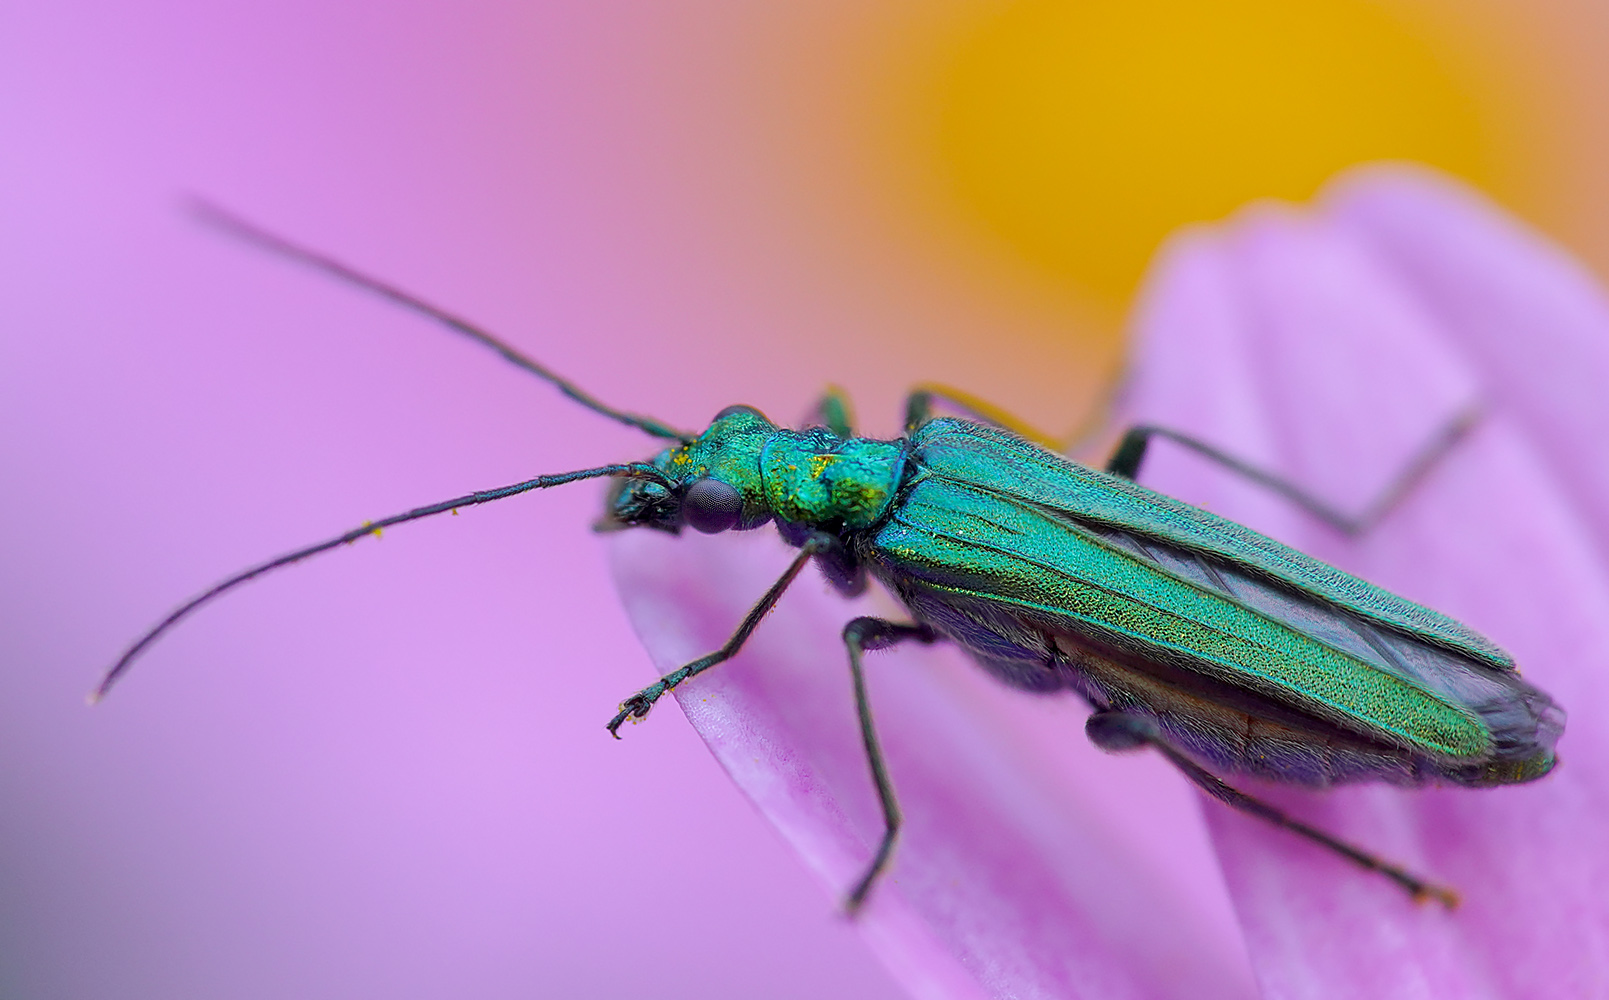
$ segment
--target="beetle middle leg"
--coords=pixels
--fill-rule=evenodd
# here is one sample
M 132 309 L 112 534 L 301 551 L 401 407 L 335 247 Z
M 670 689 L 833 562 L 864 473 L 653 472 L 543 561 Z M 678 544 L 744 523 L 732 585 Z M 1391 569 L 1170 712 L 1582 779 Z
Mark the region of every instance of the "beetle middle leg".
M 1038 429 L 1005 410 L 978 397 L 953 387 L 935 383 L 921 383 L 909 393 L 906 400 L 905 429 L 908 434 L 932 418 L 934 401 L 941 400 L 985 422 L 1004 428 L 1027 440 L 1058 453 L 1068 453 L 1093 436 L 1104 424 L 1107 400 L 1103 399 L 1070 434 L 1059 436 Z M 1104 395 L 1109 397 L 1114 390 L 1109 386 Z
M 1416 902 L 1433 898 L 1450 910 L 1457 907 L 1460 898 L 1452 890 L 1436 885 L 1378 857 L 1291 817 L 1274 806 L 1232 787 L 1166 743 L 1153 720 L 1140 715 L 1114 710 L 1096 710 L 1086 722 L 1086 734 L 1096 746 L 1109 752 L 1123 752 L 1151 745 L 1203 791 L 1229 806 L 1301 836 L 1342 856 L 1365 869 L 1380 873 L 1406 890 Z
M 848 438 L 854 434 L 854 423 L 853 412 L 847 392 L 841 387 L 834 384 L 829 384 L 806 419 L 806 424 L 823 426 L 839 437 Z
M 606 726 L 611 735 L 619 740 L 618 729 L 629 719 L 637 720 L 645 717 L 659 698 L 687 680 L 734 656 L 768 612 L 772 609 L 812 556 L 827 550 L 836 539 L 818 532 L 804 541 L 799 552 L 787 569 L 745 616 L 738 628 L 722 647 L 673 671 L 622 702 L 619 711 Z
M 875 881 L 889 863 L 902 819 L 875 731 L 863 672 L 862 655 L 865 651 L 885 648 L 910 640 L 931 644 L 938 635 L 926 625 L 898 623 L 873 617 L 860 617 L 848 622 L 843 631 L 843 637 L 848 651 L 860 730 L 885 822 L 885 830 L 872 862 L 846 898 L 845 909 L 853 916 L 864 903 Z

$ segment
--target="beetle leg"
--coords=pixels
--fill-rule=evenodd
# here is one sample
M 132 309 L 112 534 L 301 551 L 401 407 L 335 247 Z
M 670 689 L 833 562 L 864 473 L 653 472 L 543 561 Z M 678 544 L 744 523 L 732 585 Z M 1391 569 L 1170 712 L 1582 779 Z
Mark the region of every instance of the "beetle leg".
M 1350 515 L 1339 511 L 1289 481 L 1248 463 L 1188 434 L 1155 425 L 1136 425 L 1127 431 L 1106 465 L 1106 472 L 1132 480 L 1137 477 L 1152 436 L 1170 440 L 1282 496 L 1309 513 L 1347 535 L 1361 535 L 1393 509 L 1424 477 L 1434 465 L 1465 437 L 1483 414 L 1479 406 L 1471 406 L 1453 418 L 1411 458 L 1381 493 L 1358 514 Z
M 875 731 L 862 666 L 863 651 L 886 648 L 908 640 L 930 643 L 937 639 L 937 634 L 926 625 L 898 623 L 872 617 L 857 617 L 844 626 L 843 637 L 848 651 L 860 730 L 885 821 L 885 831 L 872 862 L 846 898 L 845 909 L 852 917 L 862 907 L 875 881 L 890 861 L 896 837 L 902 820 Z
M 853 411 L 846 391 L 841 387 L 830 383 L 806 418 L 806 426 L 823 426 L 842 439 L 852 437 L 854 424 Z
M 932 418 L 934 400 L 942 400 L 976 418 L 1011 431 L 1021 437 L 1048 449 L 1063 454 L 1073 451 L 1104 427 L 1111 397 L 1115 391 L 1115 383 L 1104 390 L 1100 402 L 1070 434 L 1059 436 L 1038 429 L 1005 410 L 960 389 L 937 383 L 922 383 L 912 390 L 906 400 L 905 431 L 910 433 Z
M 1229 806 L 1299 835 L 1344 857 L 1365 869 L 1377 872 L 1397 883 L 1418 902 L 1433 898 L 1450 911 L 1458 906 L 1459 898 L 1452 890 L 1433 884 L 1395 865 L 1288 816 L 1283 811 L 1229 785 L 1167 744 L 1163 739 L 1154 720 L 1143 716 L 1112 710 L 1098 710 L 1086 721 L 1086 733 L 1096 746 L 1109 752 L 1121 752 L 1149 745 L 1156 749 L 1203 791 Z
M 765 615 L 771 610 L 811 557 L 827 549 L 835 540 L 829 535 L 817 532 L 804 542 L 798 554 L 784 573 L 749 611 L 735 632 L 722 647 L 673 671 L 622 702 L 619 711 L 605 727 L 618 740 L 618 729 L 629 719 L 637 720 L 645 717 L 658 699 L 685 681 L 730 658 L 737 653 Z
M 935 400 L 942 400 L 974 417 L 1011 431 L 1028 440 L 1054 451 L 1061 451 L 1064 443 L 1061 439 L 1031 426 L 1008 412 L 962 390 L 936 383 L 922 383 L 910 392 L 906 399 L 905 431 L 911 433 L 932 418 Z
M 1391 511 L 1478 422 L 1483 412 L 1477 403 L 1456 415 L 1407 462 L 1385 489 L 1356 516 L 1343 513 L 1289 481 L 1246 462 L 1191 435 L 1165 427 L 1145 424 L 1129 427 L 1105 466 L 1105 472 L 1132 480 L 1137 477 L 1152 437 L 1166 438 L 1282 496 L 1345 535 L 1361 535 Z M 908 434 L 932 418 L 934 400 L 941 399 L 979 419 L 1014 432 L 1025 439 L 1059 453 L 1069 452 L 1101 426 L 1107 407 L 1096 407 L 1082 426 L 1066 437 L 1058 437 L 1033 427 L 1008 412 L 961 390 L 935 383 L 923 383 L 907 396 L 905 427 Z

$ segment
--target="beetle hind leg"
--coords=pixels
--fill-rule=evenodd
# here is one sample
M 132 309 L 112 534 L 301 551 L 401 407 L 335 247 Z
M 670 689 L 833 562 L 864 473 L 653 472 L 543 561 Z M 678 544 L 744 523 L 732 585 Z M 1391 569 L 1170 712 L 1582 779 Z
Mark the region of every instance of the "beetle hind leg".
M 1194 452 L 1226 469 L 1279 495 L 1345 535 L 1356 536 L 1366 532 L 1390 512 L 1428 475 L 1432 468 L 1468 435 L 1483 415 L 1479 405 L 1469 407 L 1457 414 L 1417 451 L 1384 489 L 1360 513 L 1350 514 L 1338 510 L 1290 481 L 1245 461 L 1191 435 L 1161 426 L 1142 424 L 1128 428 L 1106 465 L 1104 471 L 1131 480 L 1136 479 L 1153 436 L 1166 439 Z
M 1377 872 L 1396 883 L 1410 894 L 1417 903 L 1433 898 L 1450 911 L 1458 906 L 1459 898 L 1454 891 L 1427 881 L 1402 868 L 1291 817 L 1277 808 L 1229 785 L 1165 742 L 1154 720 L 1144 716 L 1113 710 L 1098 710 L 1086 721 L 1086 733 L 1096 746 L 1108 752 L 1123 752 L 1152 746 L 1203 791 L 1231 807 L 1289 831 L 1323 847 L 1368 870 Z

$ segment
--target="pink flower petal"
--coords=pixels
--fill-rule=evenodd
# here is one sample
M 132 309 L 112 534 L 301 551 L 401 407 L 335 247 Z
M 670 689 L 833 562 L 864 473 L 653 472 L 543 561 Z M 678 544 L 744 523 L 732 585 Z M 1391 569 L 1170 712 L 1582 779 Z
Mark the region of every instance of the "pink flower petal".
M 1565 455 L 1602 455 L 1603 445 L 1585 440 L 1609 415 L 1580 372 L 1601 380 L 1609 350 L 1600 297 L 1558 252 L 1441 181 L 1376 173 L 1343 186 L 1334 207 L 1316 217 L 1257 207 L 1220 229 L 1196 231 L 1175 241 L 1154 273 L 1138 323 L 1137 359 L 1127 400 L 1133 417 L 1189 430 L 1289 477 L 1342 506 L 1361 508 L 1416 448 L 1474 399 L 1488 412 L 1478 428 L 1373 532 L 1353 542 L 1190 455 L 1159 445 L 1141 481 L 1251 525 L 1478 627 L 1516 655 L 1524 673 L 1573 711 L 1556 773 L 1536 784 L 1492 790 L 1351 787 L 1323 793 L 1251 788 L 1322 827 L 1461 890 L 1465 904 L 1454 914 L 1410 903 L 1398 889 L 1286 834 L 1212 804 L 1208 815 L 1260 979 L 1268 996 L 1592 996 L 1609 984 L 1609 853 L 1601 848 L 1609 812 L 1603 659 L 1609 651 L 1609 580 L 1595 543 L 1595 524 L 1609 521 L 1609 472 L 1568 470 Z M 1548 331 L 1521 338 L 1532 317 Z
M 1217 921 L 1210 905 L 1212 861 L 1202 849 L 1184 878 L 1169 873 L 1147 841 L 1161 836 L 1205 848 L 1198 814 L 1155 760 L 1097 758 L 1080 731 L 1084 710 L 1069 699 L 1040 699 L 1003 689 L 952 648 L 907 648 L 870 657 L 868 676 L 878 727 L 906 820 L 890 876 L 876 889 L 859 921 L 867 940 L 915 995 L 926 997 L 1231 997 L 1253 992 L 1226 910 Z M 855 614 L 898 613 L 889 608 L 839 599 L 811 571 L 796 584 L 738 657 L 678 689 L 681 705 L 718 760 L 820 878 L 836 905 L 872 854 L 882 824 L 858 732 L 840 629 Z M 614 543 L 616 577 L 634 625 L 663 672 L 721 645 L 751 603 L 785 567 L 789 552 L 771 533 L 673 538 L 644 531 L 622 534 Z M 1137 787 L 1142 798 L 1154 790 L 1145 829 L 1124 833 L 1125 797 Z

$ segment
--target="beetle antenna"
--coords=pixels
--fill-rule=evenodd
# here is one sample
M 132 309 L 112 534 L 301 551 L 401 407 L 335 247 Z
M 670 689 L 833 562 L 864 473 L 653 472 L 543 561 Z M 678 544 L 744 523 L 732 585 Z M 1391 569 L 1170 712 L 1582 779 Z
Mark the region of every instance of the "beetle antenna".
M 91 693 L 88 700 L 92 704 L 99 702 L 139 656 L 159 637 L 207 603 L 238 586 L 261 575 L 370 535 L 378 536 L 387 527 L 513 496 L 526 492 L 604 476 L 654 479 L 670 485 L 663 473 L 652 465 L 640 463 L 625 463 L 538 477 L 500 488 L 478 492 L 414 509 L 362 525 L 333 538 L 289 552 L 238 572 L 182 604 L 128 647 Z
M 338 279 L 370 291 L 404 308 L 426 316 L 496 352 L 506 360 L 555 386 L 567 397 L 599 414 L 659 438 L 690 442 L 696 436 L 674 429 L 659 420 L 610 407 L 500 338 L 463 318 L 384 281 L 369 275 L 327 255 L 274 234 L 205 199 L 193 197 L 188 200 L 189 208 L 199 220 L 228 234 L 260 248 L 314 268 Z

